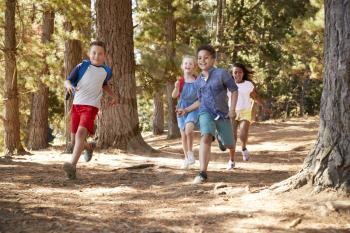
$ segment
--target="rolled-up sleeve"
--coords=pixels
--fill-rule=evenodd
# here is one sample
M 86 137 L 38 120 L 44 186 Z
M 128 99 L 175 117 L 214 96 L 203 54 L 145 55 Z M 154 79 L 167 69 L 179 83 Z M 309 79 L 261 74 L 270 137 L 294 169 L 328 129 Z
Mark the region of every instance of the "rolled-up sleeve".
M 222 77 L 224 85 L 225 85 L 230 92 L 233 92 L 238 91 L 238 88 L 232 76 L 225 70 L 226 71 L 223 71 Z

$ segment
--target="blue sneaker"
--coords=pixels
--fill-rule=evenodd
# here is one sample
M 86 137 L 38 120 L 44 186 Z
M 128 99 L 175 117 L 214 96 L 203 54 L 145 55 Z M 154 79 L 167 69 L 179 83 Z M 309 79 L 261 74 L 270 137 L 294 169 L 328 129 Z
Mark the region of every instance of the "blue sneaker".
M 216 138 L 218 142 L 219 147 L 221 151 L 226 151 L 226 148 L 222 142 L 220 137 L 216 132 Z
M 94 148 L 95 150 L 96 144 L 95 142 L 89 142 L 88 145 L 89 143 L 90 147 L 89 149 L 85 149 L 84 155 L 84 159 L 87 163 L 88 162 L 92 159 L 93 153 Z

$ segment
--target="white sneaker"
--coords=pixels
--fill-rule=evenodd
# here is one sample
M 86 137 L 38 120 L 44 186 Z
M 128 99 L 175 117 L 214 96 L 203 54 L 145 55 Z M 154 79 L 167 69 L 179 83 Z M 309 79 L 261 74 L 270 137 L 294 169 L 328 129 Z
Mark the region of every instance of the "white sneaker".
M 248 161 L 249 159 L 249 153 L 247 149 L 243 150 L 242 150 L 241 154 L 242 152 L 242 157 L 243 161 Z
M 192 165 L 195 164 L 195 160 L 194 155 L 192 151 L 188 151 L 187 154 L 187 161 L 188 165 Z
M 227 165 L 226 171 L 227 170 L 233 170 L 235 167 L 235 161 L 231 161 L 231 159 L 230 159 Z
M 181 166 L 181 169 L 188 169 L 189 165 L 188 160 L 186 159 L 184 159 Z

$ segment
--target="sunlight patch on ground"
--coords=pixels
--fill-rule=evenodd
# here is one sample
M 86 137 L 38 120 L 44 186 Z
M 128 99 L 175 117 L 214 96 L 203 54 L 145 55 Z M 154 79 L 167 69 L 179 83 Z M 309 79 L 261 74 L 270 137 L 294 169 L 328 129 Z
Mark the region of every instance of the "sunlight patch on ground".
M 112 188 L 100 188 L 102 187 L 96 188 L 83 188 L 79 194 L 81 196 L 88 196 L 86 197 L 93 196 L 97 196 L 116 195 L 128 193 L 137 193 L 138 190 L 134 188 L 126 186 L 122 185 L 124 186 L 120 186 Z
M 3 168 L 16 168 L 20 166 L 18 165 L 4 164 L 3 164 L 0 164 L 0 169 Z
M 305 144 L 304 142 L 296 143 L 291 143 L 281 141 L 279 142 L 262 142 L 258 144 L 251 144 L 247 147 L 250 152 L 268 151 L 275 152 L 279 152 L 290 151 L 297 147 L 302 146 L 311 145 L 309 144 Z M 238 151 L 240 151 L 240 146 L 239 149 Z

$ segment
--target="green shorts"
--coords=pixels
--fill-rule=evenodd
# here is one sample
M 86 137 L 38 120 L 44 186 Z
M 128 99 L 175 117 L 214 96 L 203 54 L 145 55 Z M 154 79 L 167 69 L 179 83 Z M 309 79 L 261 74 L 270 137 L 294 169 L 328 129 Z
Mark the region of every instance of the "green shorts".
M 232 125 L 230 119 L 224 119 L 220 118 L 219 120 L 214 120 L 212 116 L 208 113 L 207 112 L 203 112 L 199 114 L 199 119 L 201 135 L 210 134 L 215 138 L 215 132 L 216 130 L 222 142 L 225 146 L 230 146 L 234 145 L 234 141 L 233 134 Z

